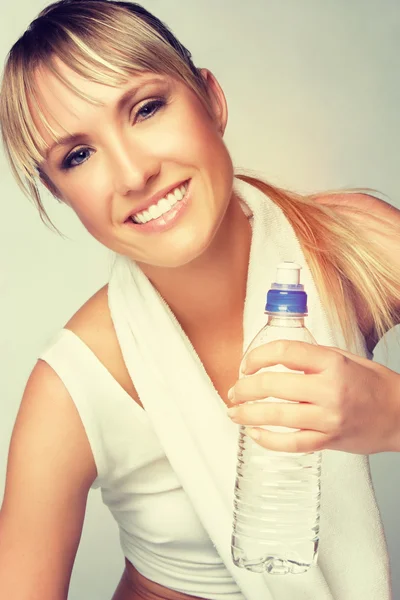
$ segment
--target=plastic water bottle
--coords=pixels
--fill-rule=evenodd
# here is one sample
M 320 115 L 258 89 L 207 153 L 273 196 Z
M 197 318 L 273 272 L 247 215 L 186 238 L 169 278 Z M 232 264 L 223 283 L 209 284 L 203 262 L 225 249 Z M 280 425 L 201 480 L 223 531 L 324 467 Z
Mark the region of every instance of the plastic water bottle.
M 279 452 L 265 449 L 247 435 L 240 426 L 237 471 L 234 496 L 233 530 L 231 546 L 233 562 L 238 566 L 254 572 L 264 572 L 274 574 L 301 573 L 306 571 L 317 562 L 319 535 L 321 452 L 299 453 Z M 265 312 L 268 316 L 267 322 L 248 347 L 243 358 L 254 348 L 277 339 L 294 340 L 317 344 L 303 322 L 307 313 L 307 296 L 300 282 L 300 266 L 291 262 L 284 262 L 278 266 L 276 279 L 268 293 Z M 283 433 L 300 431 L 297 429 L 278 426 L 261 426 L 267 430 Z M 258 371 L 289 371 L 282 364 Z M 289 402 L 281 399 L 268 397 L 254 402 Z

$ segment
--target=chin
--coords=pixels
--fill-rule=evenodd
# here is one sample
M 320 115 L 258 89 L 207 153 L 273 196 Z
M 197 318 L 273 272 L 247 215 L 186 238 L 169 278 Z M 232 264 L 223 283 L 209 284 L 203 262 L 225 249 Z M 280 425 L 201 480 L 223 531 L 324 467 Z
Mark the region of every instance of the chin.
M 145 267 L 148 269 L 152 267 L 166 269 L 175 269 L 187 266 L 194 263 L 203 257 L 207 251 L 213 239 L 213 235 L 204 236 L 200 239 L 198 229 L 195 233 L 195 238 L 179 235 L 175 243 L 169 241 L 168 248 L 162 248 L 160 243 L 152 256 L 148 255 L 144 261 L 133 257 L 131 259 L 136 261 L 138 265 Z

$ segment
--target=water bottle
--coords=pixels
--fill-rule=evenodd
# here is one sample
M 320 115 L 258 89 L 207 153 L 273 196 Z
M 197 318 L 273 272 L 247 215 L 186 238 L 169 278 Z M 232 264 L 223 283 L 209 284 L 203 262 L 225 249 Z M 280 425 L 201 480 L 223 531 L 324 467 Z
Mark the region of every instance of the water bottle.
M 317 562 L 319 535 L 321 452 L 295 453 L 272 451 L 262 447 L 249 437 L 240 426 L 238 456 L 234 498 L 233 530 L 231 544 L 232 557 L 235 565 L 257 573 L 264 572 L 272 574 L 298 574 L 306 571 Z M 243 358 L 253 349 L 268 342 L 279 339 L 294 340 L 317 344 L 304 324 L 304 318 L 307 314 L 307 296 L 300 281 L 300 267 L 292 262 L 285 262 L 278 265 L 276 281 L 268 292 L 265 312 L 268 316 L 267 322 L 248 347 Z M 264 429 L 282 433 L 300 431 L 297 429 L 278 426 L 263 426 Z M 290 371 L 281 364 L 258 371 Z M 254 402 L 289 402 L 281 399 L 268 397 Z

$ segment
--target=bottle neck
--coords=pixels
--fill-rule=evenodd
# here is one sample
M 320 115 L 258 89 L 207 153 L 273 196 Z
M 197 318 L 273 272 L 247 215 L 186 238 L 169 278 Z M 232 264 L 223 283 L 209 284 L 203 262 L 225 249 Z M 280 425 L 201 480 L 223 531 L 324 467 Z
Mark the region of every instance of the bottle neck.
M 267 325 L 271 326 L 282 327 L 282 326 L 287 327 L 298 328 L 305 327 L 304 320 L 305 315 L 296 313 L 269 313 L 268 318 Z

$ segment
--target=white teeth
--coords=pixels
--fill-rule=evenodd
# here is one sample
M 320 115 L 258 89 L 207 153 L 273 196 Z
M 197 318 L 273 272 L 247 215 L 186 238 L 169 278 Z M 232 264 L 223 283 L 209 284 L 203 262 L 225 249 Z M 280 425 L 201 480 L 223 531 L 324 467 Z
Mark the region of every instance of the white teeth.
M 168 199 L 162 198 L 164 199 L 160 200 L 157 206 L 159 206 L 162 211 L 163 212 L 167 211 L 171 208 L 172 204 L 169 199 L 170 194 L 169 196 L 168 194 Z M 175 203 L 174 201 L 173 203 Z
M 158 205 L 154 205 L 150 206 L 147 212 L 149 213 L 152 218 L 156 218 L 161 215 L 160 203 L 156 204 Z
M 186 193 L 188 185 L 189 184 L 185 183 L 178 187 L 172 192 L 167 194 L 166 198 L 163 198 L 155 205 L 150 206 L 147 210 L 138 213 L 131 217 L 132 221 L 136 223 L 145 223 L 153 219 L 157 218 L 163 214 L 169 211 L 175 203 L 182 200 Z
M 177 200 L 174 194 L 175 193 L 169 193 L 168 195 L 167 193 L 166 199 L 170 206 L 172 206 L 172 204 L 175 204 L 176 200 Z M 161 204 L 162 200 L 161 200 L 159 204 Z
M 176 188 L 175 193 L 174 191 L 175 199 L 176 197 L 178 201 L 182 199 L 184 194 L 184 191 L 183 194 L 180 188 Z

